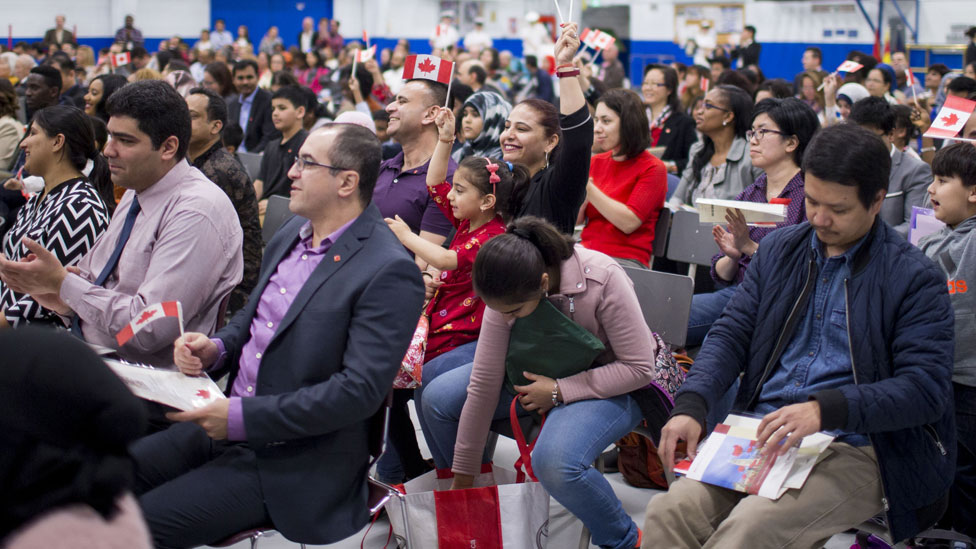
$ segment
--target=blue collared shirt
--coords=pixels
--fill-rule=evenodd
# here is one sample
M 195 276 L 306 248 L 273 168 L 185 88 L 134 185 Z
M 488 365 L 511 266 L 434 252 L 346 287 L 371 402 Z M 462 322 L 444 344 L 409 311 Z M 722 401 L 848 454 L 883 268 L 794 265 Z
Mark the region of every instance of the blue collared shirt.
M 814 232 L 811 239 L 811 244 L 818 268 L 816 287 L 807 304 L 807 311 L 797 328 L 792 339 L 780 359 L 779 363 L 763 386 L 755 412 L 765 415 L 787 405 L 806 402 L 818 391 L 837 388 L 855 383 L 848 337 L 845 282 L 851 275 L 854 257 L 868 235 L 863 236 L 855 245 L 839 256 L 825 257 L 819 240 Z M 842 441 L 855 446 L 861 446 L 870 444 L 867 436 L 838 431 L 830 433 Z
M 248 96 L 241 96 L 241 108 L 238 121 L 240 126 L 245 133 L 247 128 L 250 115 L 254 99 L 258 90 L 257 86 L 254 91 Z M 238 150 L 246 152 L 243 140 Z

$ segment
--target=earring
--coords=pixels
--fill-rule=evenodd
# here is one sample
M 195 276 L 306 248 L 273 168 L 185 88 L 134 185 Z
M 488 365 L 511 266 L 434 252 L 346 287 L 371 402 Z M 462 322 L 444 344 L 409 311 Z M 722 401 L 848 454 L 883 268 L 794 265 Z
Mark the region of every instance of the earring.
M 723 121 L 722 124 L 722 126 L 727 126 L 727 121 Z

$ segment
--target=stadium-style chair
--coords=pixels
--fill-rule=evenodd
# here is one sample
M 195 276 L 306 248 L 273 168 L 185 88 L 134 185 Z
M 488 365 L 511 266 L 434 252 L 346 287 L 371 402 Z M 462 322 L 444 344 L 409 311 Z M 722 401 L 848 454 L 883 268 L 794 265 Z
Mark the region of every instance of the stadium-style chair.
M 656 333 L 667 343 L 676 348 L 682 347 L 685 343 L 694 285 L 693 279 L 686 276 L 624 266 L 624 270 L 631 279 L 646 322 L 651 331 Z
M 666 253 L 671 224 L 672 213 L 667 207 L 661 209 L 655 228 L 654 239 L 652 243 L 652 252 L 650 260 L 649 267 L 653 268 L 655 258 L 660 257 L 666 257 Z
M 711 225 L 700 223 L 698 214 L 694 212 L 678 211 L 673 214 L 667 250 L 667 258 L 674 261 L 689 263 L 688 275 L 694 279 L 697 266 L 710 266 L 712 257 L 720 251 L 713 238 Z
M 252 181 L 258 176 L 263 155 L 261 153 L 239 152 L 237 154 L 248 175 Z
M 851 549 L 860 548 L 867 549 L 878 547 L 878 541 L 895 549 L 906 549 L 917 546 L 921 541 L 932 542 L 938 542 L 938 547 L 951 547 L 957 542 L 968 548 L 976 547 L 976 540 L 958 532 L 943 529 L 931 528 L 921 532 L 906 542 L 893 543 L 884 516 L 879 515 L 863 523 L 856 528 L 855 542 Z
M 372 468 L 385 450 L 389 418 L 393 395 L 392 390 L 387 396 L 382 406 L 371 418 L 369 427 L 368 444 L 370 460 L 368 469 Z M 249 539 L 251 549 L 256 549 L 260 539 L 279 534 L 271 524 L 243 531 L 211 545 L 209 547 L 225 548 Z M 370 477 L 367 477 L 369 493 L 367 502 L 370 516 L 373 516 L 381 510 L 387 501 L 397 493 L 396 489 Z M 300 543 L 302 549 L 306 549 L 306 544 Z
M 284 222 L 294 215 L 289 210 L 290 199 L 282 196 L 272 195 L 268 200 L 267 207 L 265 212 L 264 223 L 262 227 L 262 238 L 264 243 L 267 244 Z

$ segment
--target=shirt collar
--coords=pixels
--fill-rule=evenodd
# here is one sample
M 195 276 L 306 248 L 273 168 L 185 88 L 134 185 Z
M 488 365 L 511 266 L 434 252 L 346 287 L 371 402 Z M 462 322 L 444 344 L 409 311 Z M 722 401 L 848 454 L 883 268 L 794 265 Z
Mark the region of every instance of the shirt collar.
M 818 263 L 822 264 L 825 261 L 836 258 L 840 258 L 849 266 L 853 263 L 854 257 L 874 229 L 874 224 L 872 228 L 864 235 L 849 249 L 839 256 L 829 258 L 825 257 L 823 250 L 823 245 L 818 238 L 815 230 L 813 231 L 811 241 L 811 246 Z
M 249 95 L 242 98 L 242 103 L 252 103 L 259 89 L 259 88 L 256 87 L 254 91 Z
M 199 168 L 203 166 L 217 150 L 223 147 L 222 141 L 218 139 L 215 143 L 204 152 L 195 159 L 192 164 L 195 167 Z
M 159 180 L 147 188 L 137 193 L 140 206 L 143 211 L 151 211 L 154 207 L 163 205 L 169 197 L 170 193 L 175 191 L 182 181 L 186 179 L 189 172 L 192 168 L 185 158 L 180 161 L 172 168 Z
M 355 217 L 346 223 L 327 236 L 314 251 L 318 251 L 323 252 L 333 245 L 356 220 L 359 217 Z M 311 221 L 307 221 L 300 229 L 299 234 L 302 243 L 306 246 L 310 246 L 313 233 L 313 229 Z
M 403 172 L 404 160 L 404 153 L 402 151 L 388 161 L 387 168 L 396 170 L 398 174 Z M 430 162 L 429 158 L 424 164 L 415 168 L 411 169 L 408 173 L 413 175 L 426 174 Z

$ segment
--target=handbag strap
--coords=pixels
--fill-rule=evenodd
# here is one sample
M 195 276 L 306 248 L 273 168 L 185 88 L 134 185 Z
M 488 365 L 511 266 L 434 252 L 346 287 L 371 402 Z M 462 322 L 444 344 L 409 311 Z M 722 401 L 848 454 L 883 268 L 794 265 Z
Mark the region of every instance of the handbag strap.
M 519 396 L 515 396 L 510 405 L 510 422 L 520 456 L 516 461 L 514 465 L 517 474 L 516 479 L 517 484 L 526 482 L 526 476 L 533 482 L 539 482 L 534 474 L 531 463 L 531 454 L 538 440 L 538 435 L 534 441 L 530 444 L 527 443 L 516 413 L 516 406 Z M 542 424 L 544 427 L 545 419 L 545 414 L 542 417 Z

